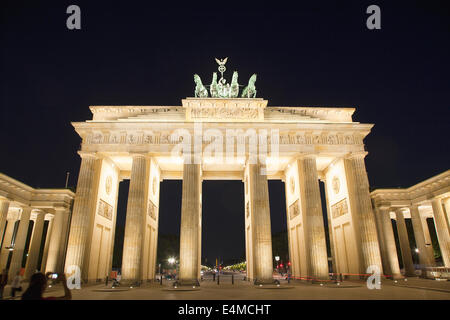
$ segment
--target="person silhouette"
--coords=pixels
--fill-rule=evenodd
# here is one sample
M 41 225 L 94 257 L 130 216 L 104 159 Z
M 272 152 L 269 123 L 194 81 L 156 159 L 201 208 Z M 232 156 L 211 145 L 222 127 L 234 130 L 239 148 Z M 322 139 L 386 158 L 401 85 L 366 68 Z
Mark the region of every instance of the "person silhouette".
M 0 299 L 3 299 L 4 288 L 7 284 L 8 280 L 8 271 L 7 269 L 3 269 L 3 271 L 0 277 Z
M 29 286 L 22 296 L 22 300 L 68 300 L 72 299 L 71 291 L 68 289 L 67 284 L 66 278 L 64 274 L 59 275 L 59 279 L 61 280 L 64 290 L 65 294 L 64 296 L 56 297 L 42 297 L 47 287 L 47 278 L 44 274 L 39 272 L 32 275 Z

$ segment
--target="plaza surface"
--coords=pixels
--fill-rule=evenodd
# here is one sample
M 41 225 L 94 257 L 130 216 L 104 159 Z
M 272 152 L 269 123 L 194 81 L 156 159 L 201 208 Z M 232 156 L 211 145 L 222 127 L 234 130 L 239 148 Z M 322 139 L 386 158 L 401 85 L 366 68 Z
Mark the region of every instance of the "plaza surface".
M 330 283 L 322 285 L 298 282 L 284 283 L 278 288 L 274 286 L 267 287 L 256 287 L 245 281 L 236 281 L 233 286 L 231 282 L 218 284 L 212 281 L 201 281 L 201 287 L 190 290 L 175 290 L 171 287 L 172 282 L 168 281 L 162 285 L 155 283 L 139 288 L 119 288 L 112 289 L 110 285 L 107 289 L 104 284 L 89 286 L 84 286 L 79 290 L 72 290 L 73 300 L 450 300 L 450 282 L 430 280 L 415 278 L 408 278 L 407 281 L 400 280 L 395 283 L 389 280 L 382 281 L 381 289 L 368 289 L 365 282 L 359 281 L 344 281 L 339 286 L 334 283 Z M 62 287 L 58 286 L 47 289 L 45 296 L 56 296 L 63 295 Z

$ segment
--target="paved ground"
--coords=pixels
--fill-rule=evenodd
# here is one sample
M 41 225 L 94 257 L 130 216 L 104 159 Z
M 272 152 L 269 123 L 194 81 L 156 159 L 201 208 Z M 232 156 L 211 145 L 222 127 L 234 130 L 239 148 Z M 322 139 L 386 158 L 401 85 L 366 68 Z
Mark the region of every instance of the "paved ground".
M 171 285 L 173 282 L 167 280 L 163 286 L 156 284 L 150 284 L 140 288 L 107 288 L 103 285 L 85 286 L 78 290 L 73 290 L 73 299 L 80 300 L 170 300 L 178 299 L 183 300 L 295 300 L 303 299 L 338 300 L 377 300 L 381 299 L 386 300 L 406 299 L 411 300 L 450 300 L 450 282 L 430 280 L 415 278 L 410 278 L 406 281 L 402 280 L 396 283 L 392 281 L 383 281 L 380 289 L 369 290 L 364 282 L 343 281 L 339 286 L 333 283 L 323 285 L 292 282 L 288 285 L 285 281 L 280 287 L 272 286 L 269 290 L 264 287 L 256 287 L 245 281 L 235 281 L 234 285 L 224 280 L 220 285 L 212 281 L 203 281 L 200 288 L 196 288 L 189 291 L 181 290 L 174 290 Z M 49 288 L 46 292 L 46 296 L 55 296 L 64 294 L 60 285 Z

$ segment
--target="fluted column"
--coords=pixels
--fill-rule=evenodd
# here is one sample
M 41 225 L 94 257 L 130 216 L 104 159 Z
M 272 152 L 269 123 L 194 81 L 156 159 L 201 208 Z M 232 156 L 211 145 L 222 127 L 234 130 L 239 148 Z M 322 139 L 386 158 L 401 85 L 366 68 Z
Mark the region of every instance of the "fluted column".
M 447 223 L 447 227 L 448 227 L 450 233 L 450 198 L 447 198 L 443 200 L 442 201 L 444 205 L 445 211 L 445 215 Z
M 10 220 L 7 221 L 6 231 L 5 231 L 3 243 L 1 250 L 0 259 L 0 268 L 2 271 L 6 268 L 10 252 L 10 250 L 6 248 L 11 246 L 14 233 L 15 225 L 18 218 L 18 215 L 15 213 Z
M 405 221 L 402 209 L 397 209 L 396 213 L 396 217 L 397 227 L 400 245 L 403 263 L 404 268 L 405 272 L 405 276 L 416 276 L 411 251 L 407 230 Z
M 65 263 L 65 271 L 71 266 L 77 266 L 82 271 L 82 279 L 87 279 L 87 272 L 83 269 L 83 264 L 86 251 L 88 235 L 90 229 L 92 214 L 95 205 L 96 193 L 96 187 L 95 183 L 98 172 L 97 163 L 97 158 L 94 154 L 80 153 L 82 160 L 78 180 L 74 204 Z M 56 230 L 62 230 L 62 221 L 57 223 L 55 216 L 54 236 L 64 236 Z M 55 268 L 58 263 L 49 261 L 46 269 Z M 50 249 L 55 250 L 57 248 L 49 248 L 49 256 L 55 254 Z M 58 239 L 58 251 L 59 245 L 61 239 Z
M 327 214 L 328 228 L 330 243 L 330 247 L 332 262 L 332 273 L 337 273 L 337 269 L 336 254 L 334 239 L 332 222 L 331 219 L 331 214 L 329 201 L 328 194 L 328 189 L 326 186 L 326 180 L 323 180 L 323 181 L 325 185 L 324 191 L 325 189 L 325 197 L 327 209 Z
M 402 278 L 400 270 L 395 240 L 389 208 L 380 208 L 379 216 L 381 224 L 381 229 L 382 237 L 384 241 L 385 250 L 385 256 L 387 260 L 386 265 L 389 267 L 383 271 L 385 272 L 383 273 L 392 275 L 393 279 L 397 279 Z
M 271 228 L 268 185 L 265 164 L 248 164 L 250 201 L 250 205 L 252 209 L 251 223 L 252 227 L 254 274 L 255 283 L 273 283 L 273 266 Z
M 368 179 L 364 161 L 366 152 L 352 154 L 344 161 L 347 179 L 349 196 L 355 210 L 354 214 L 357 218 L 356 224 L 359 225 L 360 246 L 363 270 L 361 270 L 364 274 L 369 266 L 376 266 L 382 270 L 382 265 L 374 215 L 370 196 Z
M 28 252 L 28 256 L 26 262 L 25 270 L 24 279 L 30 279 L 32 275 L 36 272 L 37 267 L 37 263 L 40 251 L 42 236 L 44 224 L 45 212 L 38 210 L 37 214 L 33 229 L 32 237 L 29 251 Z
M 431 262 L 431 266 L 435 266 L 436 262 L 435 261 L 434 251 L 428 225 L 427 218 L 426 216 L 421 216 L 420 218 L 424 234 L 425 244 L 428 254 L 428 256 Z
M 181 226 L 180 229 L 180 272 L 179 277 L 180 283 L 188 285 L 193 284 L 198 284 L 198 278 L 200 265 L 199 260 L 199 256 L 201 253 L 201 243 L 199 235 L 201 231 L 201 191 L 202 187 L 201 174 L 201 164 L 189 164 L 185 163 L 183 167 L 182 198 Z
M 29 224 L 32 208 L 30 207 L 24 207 L 21 214 L 20 221 L 16 237 L 15 236 L 14 248 L 9 269 L 8 278 L 10 280 L 12 280 L 20 269 L 21 269 L 23 260 L 25 245 L 28 232 Z
M 317 172 L 316 160 L 314 156 L 309 155 L 298 159 L 299 182 L 301 202 L 302 212 L 305 223 L 304 229 L 306 242 L 308 275 L 316 279 L 328 279 L 329 275 L 325 234 L 322 210 L 318 177 Z
M 445 215 L 442 206 L 441 199 L 437 198 L 432 200 L 432 206 L 435 224 L 439 243 L 441 253 L 445 267 L 450 268 L 450 238 L 449 231 L 447 225 Z
M 146 206 L 145 204 L 146 198 L 146 193 L 147 165 L 146 156 L 143 154 L 133 154 L 133 158 L 128 199 L 124 240 L 122 266 L 122 279 L 127 282 L 133 283 L 141 280 L 142 248 Z
M 46 272 L 54 272 L 58 273 L 62 271 L 62 263 L 64 258 L 61 254 L 61 248 L 64 241 L 64 237 L 67 235 L 64 232 L 64 226 L 65 216 L 68 215 L 65 208 L 55 209 L 55 215 L 53 219 L 53 224 L 50 236 L 50 242 L 48 248 L 47 262 L 45 267 Z M 68 266 L 71 264 L 65 264 Z
M 428 250 L 425 244 L 425 239 L 424 232 L 419 211 L 418 205 L 412 205 L 409 209 L 411 217 L 416 244 L 419 251 L 419 261 L 422 268 L 432 266 L 433 262 L 429 256 Z
M 383 269 L 385 275 L 388 275 L 393 274 L 392 273 L 389 261 L 387 245 L 385 238 L 383 224 L 383 215 L 389 214 L 389 212 L 386 208 L 382 208 L 376 207 L 374 211 L 375 215 L 375 219 L 377 226 L 377 232 L 379 243 Z
M 6 199 L 0 199 L 0 244 L 2 240 L 4 235 L 7 218 L 9 207 L 10 202 Z
M 45 242 L 44 249 L 41 266 L 40 268 L 41 272 L 45 272 L 47 264 L 48 255 L 49 249 L 53 226 L 54 216 L 51 216 L 48 220 L 48 224 Z

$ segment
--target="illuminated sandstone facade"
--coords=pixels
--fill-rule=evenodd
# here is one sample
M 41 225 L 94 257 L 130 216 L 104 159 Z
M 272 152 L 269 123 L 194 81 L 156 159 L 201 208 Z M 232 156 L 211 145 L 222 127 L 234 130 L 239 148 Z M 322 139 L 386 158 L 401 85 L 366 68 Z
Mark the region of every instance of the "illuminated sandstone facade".
M 32 274 L 38 270 L 44 272 L 50 271 L 55 272 L 62 272 L 63 270 L 67 238 L 70 220 L 71 208 L 75 194 L 68 189 L 36 189 L 22 183 L 10 177 L 0 173 L 0 239 L 1 243 L 0 270 L 8 269 L 8 278 L 11 282 L 18 271 L 22 269 L 24 280 L 29 280 Z M 28 247 L 26 239 L 30 236 Z
M 450 268 L 450 237 L 449 233 L 450 209 L 450 169 L 440 174 L 419 183 L 411 187 L 403 189 L 378 189 L 373 191 L 371 195 L 376 213 L 380 240 L 380 245 L 385 273 L 399 276 L 400 272 L 391 219 L 395 219 L 398 233 L 401 255 L 404 265 L 404 272 L 406 276 L 416 275 L 411 252 L 414 249 L 418 254 L 420 268 L 433 267 L 435 263 L 434 253 L 427 221 L 428 217 L 433 219 L 443 263 L 446 268 Z M 411 248 L 406 226 L 405 219 L 411 219 L 416 247 Z
M 159 186 L 163 179 L 183 179 L 180 254 L 180 283 L 196 284 L 200 276 L 202 179 L 243 180 L 245 193 L 245 226 L 248 278 L 258 283 L 272 283 L 273 264 L 267 180 L 274 179 L 285 181 L 289 245 L 293 277 L 328 279 L 328 262 L 319 186 L 319 180 L 325 182 L 332 248 L 338 272 L 361 274 L 371 265 L 382 266 L 374 212 L 372 208 L 364 159 L 366 155 L 363 140 L 373 126 L 352 121 L 353 108 L 287 107 L 267 107 L 267 101 L 260 98 L 217 99 L 213 98 L 185 98 L 180 106 L 91 106 L 93 120 L 72 123 L 82 140 L 80 155 L 82 159 L 67 249 L 66 270 L 71 264 L 80 267 L 83 280 L 103 279 L 110 273 L 117 205 L 118 184 L 123 179 L 131 179 L 126 220 L 122 269 L 122 280 L 133 282 L 154 278 L 158 228 Z

